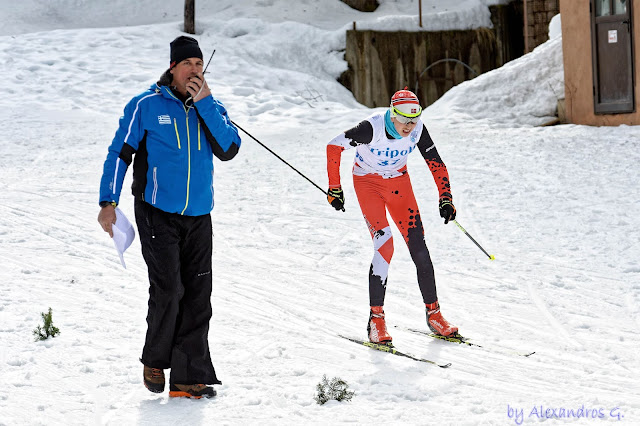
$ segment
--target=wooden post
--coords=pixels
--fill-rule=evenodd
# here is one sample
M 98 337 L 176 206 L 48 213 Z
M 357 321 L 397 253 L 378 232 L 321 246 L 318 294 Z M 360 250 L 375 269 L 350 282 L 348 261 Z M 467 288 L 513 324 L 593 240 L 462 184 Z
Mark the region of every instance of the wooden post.
M 185 0 L 184 9 L 184 32 L 191 34 L 195 34 L 195 0 Z
M 419 26 L 422 27 L 422 4 L 421 0 L 419 0 Z
M 525 54 L 529 53 L 529 49 L 528 28 L 528 17 L 527 4 L 527 0 L 523 0 L 523 9 L 524 31 L 524 52 Z

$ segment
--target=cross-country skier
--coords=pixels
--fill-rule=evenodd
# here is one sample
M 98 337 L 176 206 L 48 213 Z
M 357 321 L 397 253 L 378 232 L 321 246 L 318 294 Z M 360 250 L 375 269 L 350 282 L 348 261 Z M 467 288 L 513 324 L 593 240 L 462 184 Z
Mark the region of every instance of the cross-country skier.
M 418 282 L 426 308 L 426 315 L 429 328 L 435 333 L 445 336 L 456 334 L 458 329 L 447 322 L 441 314 L 436 289 L 433 266 L 424 239 L 424 231 L 407 168 L 407 156 L 417 148 L 427 163 L 439 191 L 439 210 L 445 224 L 456 218 L 456 210 L 452 202 L 448 172 L 421 118 L 422 109 L 415 94 L 406 88 L 392 95 L 390 108 L 384 113 L 375 114 L 331 140 L 327 147 L 327 169 L 329 181 L 328 201 L 337 210 L 342 209 L 345 201 L 339 173 L 342 152 L 346 149 L 356 148 L 353 170 L 354 187 L 364 218 L 373 240 L 374 254 L 369 273 L 370 316 L 367 329 L 370 342 L 391 344 L 392 338 L 387 331 L 383 309 L 389 264 L 393 254 L 393 240 L 386 213 L 388 211 L 405 240 L 417 269 Z

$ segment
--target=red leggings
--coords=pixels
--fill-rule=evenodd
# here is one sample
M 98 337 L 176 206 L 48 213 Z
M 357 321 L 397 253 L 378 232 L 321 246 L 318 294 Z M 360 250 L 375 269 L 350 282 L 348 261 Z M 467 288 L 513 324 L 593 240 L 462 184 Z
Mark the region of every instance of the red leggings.
M 402 234 L 417 270 L 417 279 L 424 303 L 432 303 L 437 300 L 437 296 L 433 266 L 424 239 L 424 231 L 408 172 L 399 177 L 386 179 L 374 174 L 363 176 L 353 176 L 354 188 L 364 217 L 372 237 L 374 246 L 374 254 L 369 273 L 369 293 L 371 306 L 383 306 L 384 302 L 389 265 L 394 251 L 392 234 L 387 218 L 387 211 Z

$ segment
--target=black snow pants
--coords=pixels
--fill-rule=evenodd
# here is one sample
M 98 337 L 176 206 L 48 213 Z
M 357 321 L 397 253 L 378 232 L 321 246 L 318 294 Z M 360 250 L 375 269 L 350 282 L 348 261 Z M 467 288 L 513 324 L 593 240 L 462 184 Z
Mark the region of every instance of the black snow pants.
M 195 217 L 163 212 L 136 197 L 135 204 L 135 215 L 144 258 L 147 265 L 150 284 L 147 320 L 148 327 L 141 360 L 144 365 L 154 368 L 171 369 L 169 382 L 173 384 L 220 384 L 211 361 L 208 342 L 209 321 L 212 315 L 211 299 L 212 285 L 212 227 L 210 214 Z

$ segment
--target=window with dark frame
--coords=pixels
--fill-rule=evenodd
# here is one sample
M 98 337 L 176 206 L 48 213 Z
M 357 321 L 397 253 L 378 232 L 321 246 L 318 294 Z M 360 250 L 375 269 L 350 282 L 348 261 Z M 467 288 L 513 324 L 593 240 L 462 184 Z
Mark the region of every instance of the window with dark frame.
M 631 9 L 633 0 L 591 0 L 592 24 L 593 81 L 594 111 L 597 114 L 627 113 L 635 111 L 634 86 L 635 88 L 634 73 L 633 30 Z

